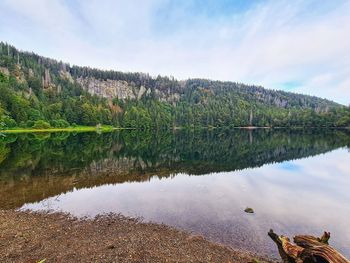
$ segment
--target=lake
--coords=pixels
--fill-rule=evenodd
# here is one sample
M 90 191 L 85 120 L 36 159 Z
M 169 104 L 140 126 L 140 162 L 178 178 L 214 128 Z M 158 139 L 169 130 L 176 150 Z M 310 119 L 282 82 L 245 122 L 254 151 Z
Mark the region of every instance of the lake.
M 350 130 L 301 130 L 265 129 L 249 130 L 235 129 L 231 130 L 170 131 L 166 132 L 119 131 L 108 133 L 48 133 L 9 135 L 0 138 L 0 209 L 28 209 L 36 211 L 64 211 L 79 217 L 89 217 L 112 212 L 159 223 L 163 223 L 200 234 L 211 240 L 239 248 L 277 257 L 277 247 L 266 235 L 271 227 L 276 233 L 292 236 L 298 234 L 310 234 L 319 236 L 326 230 L 331 232 L 330 244 L 350 258 Z M 244 212 L 245 207 L 252 207 L 256 213 L 250 215 Z

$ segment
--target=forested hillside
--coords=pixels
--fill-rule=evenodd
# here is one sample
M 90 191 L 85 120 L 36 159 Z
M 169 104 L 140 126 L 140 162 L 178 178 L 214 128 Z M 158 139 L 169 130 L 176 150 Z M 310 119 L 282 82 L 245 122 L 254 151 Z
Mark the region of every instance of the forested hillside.
M 245 85 L 240 83 L 193 79 L 182 81 L 167 77 L 155 77 L 142 73 L 126 73 L 115 71 L 107 71 L 71 65 L 31 53 L 19 51 L 14 47 L 1 42 L 0 47 L 0 128 L 29 127 L 40 128 L 106 124 L 115 126 L 148 129 L 180 126 L 193 127 L 206 127 L 210 126 L 221 127 L 257 126 L 288 127 L 294 126 L 313 127 L 342 127 L 350 125 L 350 112 L 349 108 L 325 99 L 286 92 L 271 90 L 258 86 Z

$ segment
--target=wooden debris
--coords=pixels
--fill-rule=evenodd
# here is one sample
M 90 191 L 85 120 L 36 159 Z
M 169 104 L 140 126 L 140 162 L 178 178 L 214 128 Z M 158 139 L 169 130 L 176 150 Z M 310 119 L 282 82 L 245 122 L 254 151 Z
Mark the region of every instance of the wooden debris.
M 284 236 L 279 236 L 272 231 L 274 230 L 270 230 L 268 234 L 272 240 L 276 243 L 281 257 L 284 263 L 350 263 L 346 258 L 333 248 L 327 244 L 330 237 L 330 232 L 325 232 L 320 239 L 316 237 L 308 235 L 301 235 L 295 236 L 293 240 L 295 244 L 291 243 L 289 238 Z

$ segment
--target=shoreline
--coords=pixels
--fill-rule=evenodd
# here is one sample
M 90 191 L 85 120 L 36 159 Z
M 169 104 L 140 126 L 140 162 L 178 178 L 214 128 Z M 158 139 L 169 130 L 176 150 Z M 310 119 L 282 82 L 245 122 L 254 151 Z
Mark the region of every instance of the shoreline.
M 109 132 L 119 130 L 139 130 L 136 128 L 105 126 L 97 127 L 95 126 L 77 126 L 79 127 L 56 128 L 41 129 L 23 128 L 19 129 L 15 128 L 15 129 L 0 130 L 0 134 L 7 134 L 28 133 L 39 133 L 70 132 Z M 307 130 L 314 129 L 331 129 L 335 130 L 339 129 L 341 130 L 345 129 L 349 131 L 350 127 L 304 127 L 300 126 L 290 127 L 278 127 L 260 126 L 262 127 L 256 126 L 242 126 L 238 127 L 181 127 L 173 127 L 166 130 L 197 130 L 206 129 L 210 130 L 215 129 L 242 129 L 246 130 L 265 129 L 285 129 L 298 130 L 303 129 Z
M 100 216 L 93 219 L 78 219 L 67 214 L 57 213 L 45 213 L 9 210 L 0 210 L 0 240 L 0 262 L 38 262 L 42 260 L 46 262 L 144 262 L 228 262 L 246 263 L 250 262 L 271 263 L 276 261 L 250 252 L 239 250 L 206 240 L 203 236 L 196 235 L 161 224 L 149 223 L 115 214 Z
M 94 126 L 80 126 L 78 127 L 56 128 L 40 129 L 24 128 L 20 129 L 16 129 L 0 130 L 0 133 L 6 134 L 17 133 L 33 133 L 52 132 L 80 132 L 99 131 L 103 132 L 117 130 L 121 128 L 119 128 L 108 126 L 103 126 L 100 128 L 98 128 Z

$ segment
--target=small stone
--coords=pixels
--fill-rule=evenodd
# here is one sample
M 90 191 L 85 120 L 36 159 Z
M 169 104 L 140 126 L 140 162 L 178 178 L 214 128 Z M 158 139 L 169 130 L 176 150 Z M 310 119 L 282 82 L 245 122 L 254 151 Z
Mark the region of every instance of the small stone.
M 116 247 L 112 244 L 111 244 L 106 247 L 109 249 L 114 249 Z
M 244 210 L 246 213 L 254 213 L 254 210 L 252 208 L 248 207 Z
M 257 259 L 255 258 L 254 257 L 250 263 L 259 263 L 261 262 Z

